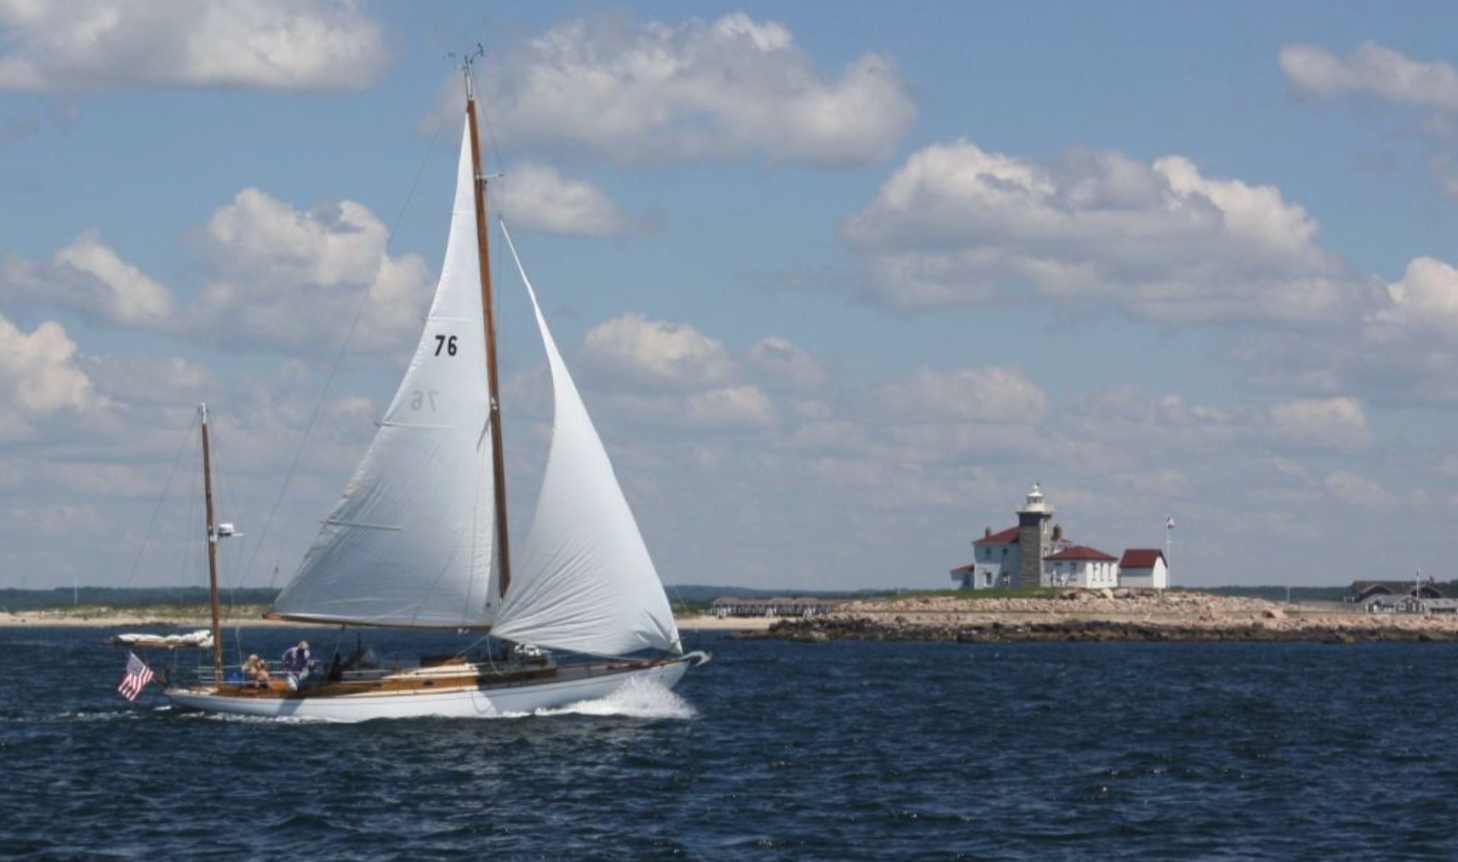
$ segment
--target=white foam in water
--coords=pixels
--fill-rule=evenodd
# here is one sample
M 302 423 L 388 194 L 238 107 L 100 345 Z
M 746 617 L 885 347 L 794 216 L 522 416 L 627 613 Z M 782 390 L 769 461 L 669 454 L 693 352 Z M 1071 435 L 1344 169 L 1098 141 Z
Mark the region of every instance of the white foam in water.
M 340 722 L 330 718 L 307 716 L 269 716 L 217 713 L 203 713 L 205 717 L 210 720 L 251 724 L 282 725 L 306 725 L 348 723 L 353 722 Z
M 120 710 L 109 712 L 65 712 L 46 717 L 41 720 L 66 722 L 88 723 L 139 720 L 142 716 L 141 712 L 133 710 Z
M 690 720 L 697 718 L 697 710 L 685 700 L 656 681 L 651 680 L 631 679 L 611 694 L 600 699 L 585 701 L 559 708 L 537 710 L 534 715 L 543 716 L 566 715 L 611 716 L 652 719 L 667 719 Z

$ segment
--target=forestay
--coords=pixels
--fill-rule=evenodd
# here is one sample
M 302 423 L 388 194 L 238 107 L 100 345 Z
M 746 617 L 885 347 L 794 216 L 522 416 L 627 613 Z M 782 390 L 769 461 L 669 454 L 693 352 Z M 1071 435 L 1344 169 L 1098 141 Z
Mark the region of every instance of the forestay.
M 452 220 L 439 284 L 414 357 L 369 449 L 330 517 L 326 519 L 298 574 L 275 603 L 273 612 L 288 618 L 331 622 L 424 627 L 487 626 L 492 617 L 493 497 L 482 306 L 473 192 L 474 177 L 468 133 L 463 134 Z
M 504 225 L 502 231 L 528 292 L 546 351 L 554 392 L 554 430 L 537 511 L 492 632 L 497 637 L 549 648 L 600 655 L 621 655 L 647 648 L 681 653 L 679 638 L 666 595 L 606 453 L 544 319 L 538 300 Z

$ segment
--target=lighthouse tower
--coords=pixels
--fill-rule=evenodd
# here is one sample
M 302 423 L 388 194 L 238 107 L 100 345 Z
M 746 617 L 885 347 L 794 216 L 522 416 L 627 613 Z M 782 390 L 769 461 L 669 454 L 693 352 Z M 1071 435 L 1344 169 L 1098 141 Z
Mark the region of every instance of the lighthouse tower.
M 1019 540 L 1018 571 L 1015 586 L 1022 588 L 1037 587 L 1041 585 L 1044 561 L 1051 548 L 1049 525 L 1054 513 L 1053 508 L 1047 504 L 1039 485 L 1035 483 L 1026 498 L 1025 506 L 1017 512 L 1019 523 Z

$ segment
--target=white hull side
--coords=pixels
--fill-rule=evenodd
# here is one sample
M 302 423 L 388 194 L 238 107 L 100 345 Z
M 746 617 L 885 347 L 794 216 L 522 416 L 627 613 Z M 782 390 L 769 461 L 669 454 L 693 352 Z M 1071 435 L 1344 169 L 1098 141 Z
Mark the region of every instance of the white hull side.
M 221 696 L 204 691 L 170 688 L 164 694 L 177 705 L 205 711 L 273 718 L 297 718 L 342 722 L 421 717 L 484 718 L 510 714 L 523 714 L 606 697 L 629 683 L 651 681 L 670 689 L 682 678 L 689 664 L 684 660 L 667 664 L 598 676 L 498 688 L 449 690 L 440 692 L 372 693 L 336 697 L 248 698 Z

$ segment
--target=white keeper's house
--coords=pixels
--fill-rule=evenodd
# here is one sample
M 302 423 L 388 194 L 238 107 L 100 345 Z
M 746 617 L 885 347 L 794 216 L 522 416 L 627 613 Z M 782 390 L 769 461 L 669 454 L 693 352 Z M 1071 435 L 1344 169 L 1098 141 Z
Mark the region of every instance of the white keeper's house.
M 1013 577 L 1018 570 L 1019 552 L 1019 530 L 1016 526 L 995 533 L 988 526 L 982 538 L 973 542 L 973 563 L 951 570 L 952 579 L 958 581 L 961 589 L 980 589 L 1003 588 L 1011 586 Z
M 1119 569 L 1117 557 L 1087 546 L 1075 545 L 1046 556 L 1044 563 L 1044 586 L 1058 587 L 1111 588 L 1119 586 Z

